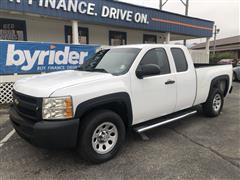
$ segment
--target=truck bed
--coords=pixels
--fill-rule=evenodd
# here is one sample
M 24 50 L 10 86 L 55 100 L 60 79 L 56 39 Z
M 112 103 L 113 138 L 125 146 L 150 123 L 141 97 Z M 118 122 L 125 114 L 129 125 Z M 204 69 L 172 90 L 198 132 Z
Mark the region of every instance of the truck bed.
M 226 64 L 214 64 L 200 63 L 194 63 L 194 67 L 197 68 L 203 68 L 217 66 L 223 66 Z
M 196 75 L 197 81 L 197 93 L 194 106 L 195 105 L 200 104 L 205 102 L 207 99 L 211 85 L 211 81 L 216 77 L 223 76 L 227 76 L 229 79 L 229 84 L 230 82 L 229 90 L 231 87 L 232 77 L 233 69 L 232 65 L 213 64 L 194 64 L 195 68 Z

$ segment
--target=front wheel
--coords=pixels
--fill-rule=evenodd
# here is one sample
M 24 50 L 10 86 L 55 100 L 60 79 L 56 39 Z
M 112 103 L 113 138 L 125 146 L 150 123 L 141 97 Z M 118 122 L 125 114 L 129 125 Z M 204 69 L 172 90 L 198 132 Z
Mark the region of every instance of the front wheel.
M 210 117 L 214 117 L 218 116 L 221 112 L 223 107 L 224 101 L 224 97 L 222 91 L 218 89 L 213 89 L 210 93 L 208 98 L 206 102 L 203 105 L 203 111 L 206 116 Z
M 115 156 L 122 146 L 125 139 L 125 126 L 123 121 L 119 115 L 112 111 L 106 110 L 98 110 L 88 115 L 83 119 L 83 123 L 80 129 L 79 140 L 79 144 L 78 149 L 82 158 L 93 163 L 102 163 L 111 159 Z

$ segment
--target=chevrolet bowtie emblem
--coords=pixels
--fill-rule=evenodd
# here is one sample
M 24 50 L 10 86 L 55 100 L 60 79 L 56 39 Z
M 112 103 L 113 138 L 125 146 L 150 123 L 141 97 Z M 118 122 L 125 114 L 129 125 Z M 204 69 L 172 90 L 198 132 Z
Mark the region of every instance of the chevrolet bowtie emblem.
M 18 99 L 15 99 L 14 102 L 16 105 L 19 105 L 19 103 Z

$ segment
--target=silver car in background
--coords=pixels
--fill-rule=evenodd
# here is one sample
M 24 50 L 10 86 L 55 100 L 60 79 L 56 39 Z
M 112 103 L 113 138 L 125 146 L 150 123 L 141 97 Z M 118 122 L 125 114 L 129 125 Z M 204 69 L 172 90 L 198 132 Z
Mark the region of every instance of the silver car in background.
M 240 64 L 237 64 L 233 69 L 233 81 L 240 81 Z

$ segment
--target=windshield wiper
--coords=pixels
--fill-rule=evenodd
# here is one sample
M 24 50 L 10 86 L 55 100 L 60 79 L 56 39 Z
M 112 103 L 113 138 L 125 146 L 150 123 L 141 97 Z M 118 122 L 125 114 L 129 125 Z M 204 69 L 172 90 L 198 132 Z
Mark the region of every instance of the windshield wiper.
M 97 72 L 108 73 L 110 72 L 108 72 L 104 69 L 86 69 L 86 71 L 93 72 Z

